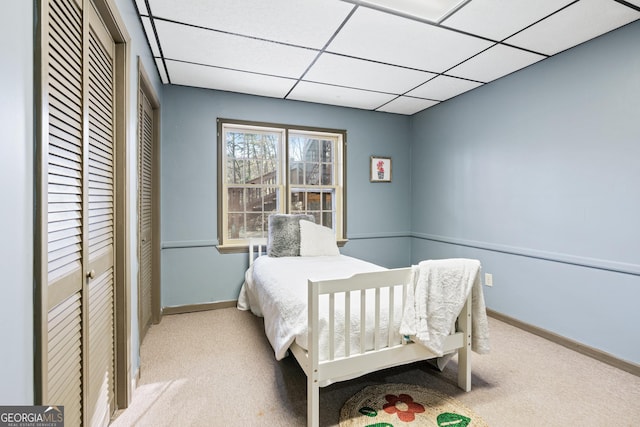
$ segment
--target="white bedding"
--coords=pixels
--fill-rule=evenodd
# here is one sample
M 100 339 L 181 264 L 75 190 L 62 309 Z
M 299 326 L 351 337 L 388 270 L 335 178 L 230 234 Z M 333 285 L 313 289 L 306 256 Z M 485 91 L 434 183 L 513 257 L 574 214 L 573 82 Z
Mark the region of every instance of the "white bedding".
M 288 348 L 294 341 L 303 348 L 307 349 L 307 279 L 318 280 L 348 277 L 356 273 L 385 270 L 384 268 L 371 263 L 344 255 L 334 256 L 302 257 L 283 257 L 277 258 L 262 256 L 256 259 L 245 275 L 245 281 L 239 297 L 238 308 L 246 310 L 250 309 L 254 314 L 264 317 L 265 332 L 275 352 L 276 359 L 281 360 L 286 354 Z M 360 344 L 359 321 L 360 292 L 351 292 L 351 332 L 350 345 L 353 353 L 359 351 Z M 344 295 L 336 295 L 335 301 L 336 313 L 335 335 L 341 339 L 336 340 L 336 357 L 344 356 Z M 381 293 L 381 313 L 380 324 L 383 331 L 380 338 L 383 343 L 387 342 L 388 306 L 388 289 L 383 289 Z M 325 361 L 328 357 L 328 315 L 322 317 L 320 323 L 320 346 L 319 359 Z M 395 286 L 393 331 L 397 334 L 402 316 L 402 286 Z M 373 349 L 373 316 L 367 316 L 365 348 Z M 375 293 L 371 290 L 367 290 L 367 307 L 372 307 L 375 303 Z M 320 313 L 328 313 L 328 296 L 320 300 Z

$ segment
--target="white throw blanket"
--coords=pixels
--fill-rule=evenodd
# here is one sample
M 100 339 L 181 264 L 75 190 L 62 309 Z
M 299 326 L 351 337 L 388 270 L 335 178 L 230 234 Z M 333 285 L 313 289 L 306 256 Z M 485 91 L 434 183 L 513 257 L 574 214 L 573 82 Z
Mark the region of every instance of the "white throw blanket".
M 489 335 L 484 298 L 480 281 L 480 261 L 470 259 L 443 259 L 423 261 L 413 268 L 413 286 L 409 286 L 400 330 L 400 334 L 411 336 L 413 340 L 425 346 L 437 356 L 442 356 L 444 343 L 452 328 L 470 292 L 472 293 L 472 350 L 481 354 L 489 353 Z

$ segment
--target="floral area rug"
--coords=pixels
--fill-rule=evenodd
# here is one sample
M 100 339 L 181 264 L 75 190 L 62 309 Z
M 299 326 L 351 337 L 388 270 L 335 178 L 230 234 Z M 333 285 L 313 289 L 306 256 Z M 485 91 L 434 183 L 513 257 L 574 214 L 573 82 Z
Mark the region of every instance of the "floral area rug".
M 405 384 L 382 384 L 366 387 L 346 401 L 341 410 L 339 427 L 396 427 L 400 426 L 449 427 L 488 427 L 487 423 L 471 410 L 455 399 L 439 392 L 415 385 Z

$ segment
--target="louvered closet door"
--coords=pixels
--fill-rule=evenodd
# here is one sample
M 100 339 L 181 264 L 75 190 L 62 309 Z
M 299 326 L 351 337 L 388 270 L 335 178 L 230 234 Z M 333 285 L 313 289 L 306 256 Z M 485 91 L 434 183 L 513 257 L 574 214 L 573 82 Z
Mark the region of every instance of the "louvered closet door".
M 140 340 L 142 341 L 152 321 L 152 213 L 153 169 L 153 109 L 148 99 L 141 89 L 140 93 L 139 120 L 140 125 L 139 134 L 139 230 L 140 245 L 139 250 L 140 265 L 139 304 Z
M 48 210 L 47 219 L 46 259 L 47 269 L 43 303 L 46 312 L 42 347 L 43 365 L 42 403 L 64 405 L 66 425 L 81 426 L 82 415 L 83 293 L 84 276 L 83 259 L 83 107 L 82 9 L 75 1 L 52 0 L 43 5 L 48 13 L 48 25 L 43 31 L 43 37 L 49 42 L 43 48 L 43 56 L 48 104 L 48 115 L 43 118 L 43 126 L 47 126 L 47 140 L 43 149 L 43 163 L 46 170 L 46 183 L 43 187 Z
M 87 400 L 88 418 L 91 426 L 108 425 L 115 404 L 114 397 L 114 210 L 114 62 L 115 47 L 113 40 L 95 11 L 91 7 L 88 54 L 89 81 L 88 100 L 88 165 L 87 169 L 88 267 L 90 278 L 88 285 L 88 355 L 88 375 Z
M 114 408 L 114 268 L 114 124 L 114 81 L 113 70 L 114 44 L 92 6 L 82 7 L 82 2 L 71 0 L 50 0 L 43 3 L 43 90 L 47 108 L 41 119 L 46 132 L 41 150 L 44 180 L 41 185 L 42 201 L 48 210 L 42 234 L 42 264 L 47 266 L 41 291 L 44 313 L 40 350 L 42 357 L 42 384 L 39 394 L 40 404 L 64 405 L 66 426 L 107 425 Z M 83 22 L 91 23 L 88 30 Z

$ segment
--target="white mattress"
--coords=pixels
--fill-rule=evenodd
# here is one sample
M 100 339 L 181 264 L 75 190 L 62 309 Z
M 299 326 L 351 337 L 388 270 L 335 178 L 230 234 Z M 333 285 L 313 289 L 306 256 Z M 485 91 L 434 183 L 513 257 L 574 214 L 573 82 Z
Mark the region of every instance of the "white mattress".
M 275 352 L 275 356 L 278 361 L 285 356 L 288 348 L 294 341 L 303 348 L 307 349 L 307 279 L 318 280 L 349 277 L 356 273 L 363 272 L 380 271 L 384 268 L 371 263 L 343 255 L 337 256 L 307 257 L 282 257 L 278 258 L 263 256 L 256 259 L 245 275 L 245 282 L 239 298 L 238 308 L 249 309 L 255 314 L 264 317 L 265 332 Z M 352 352 L 359 351 L 360 345 L 360 292 L 351 292 L 351 331 L 350 344 Z M 335 297 L 336 315 L 335 335 L 340 338 L 336 344 L 336 357 L 344 356 L 344 294 Z M 322 315 L 320 322 L 320 360 L 326 360 L 328 356 L 328 296 L 319 301 Z M 381 313 L 380 324 L 384 332 L 381 335 L 381 342 L 387 342 L 388 304 L 388 289 L 383 289 L 381 293 Z M 396 335 L 402 315 L 402 286 L 396 286 L 395 291 L 394 325 L 393 330 Z M 373 348 L 373 335 L 374 315 L 366 317 L 367 330 L 366 345 L 367 350 Z M 374 307 L 376 294 L 370 289 L 367 293 L 367 307 Z

